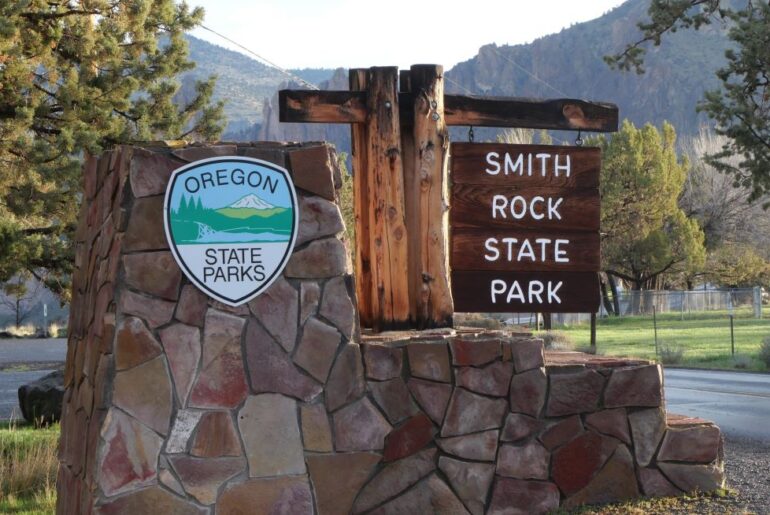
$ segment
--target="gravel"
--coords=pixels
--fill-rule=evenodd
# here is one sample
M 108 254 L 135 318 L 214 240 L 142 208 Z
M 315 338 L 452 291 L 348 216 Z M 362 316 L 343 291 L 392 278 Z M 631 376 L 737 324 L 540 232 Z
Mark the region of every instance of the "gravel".
M 727 437 L 725 443 L 725 458 L 728 487 L 738 492 L 737 497 L 745 510 L 760 514 L 770 514 L 770 441 L 762 441 L 742 439 Z

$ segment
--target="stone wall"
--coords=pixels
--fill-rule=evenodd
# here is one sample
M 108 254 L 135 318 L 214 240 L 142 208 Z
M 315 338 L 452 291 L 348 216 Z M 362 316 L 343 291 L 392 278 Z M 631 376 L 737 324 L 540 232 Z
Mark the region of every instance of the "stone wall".
M 340 179 L 333 150 L 324 144 L 267 144 L 203 147 L 122 147 L 86 162 L 85 196 L 77 238 L 76 268 L 66 372 L 57 509 L 59 513 L 466 513 L 530 513 L 584 503 L 718 488 L 723 482 L 720 430 L 704 421 L 678 418 L 665 421 L 660 367 L 648 364 L 585 359 L 575 354 L 544 355 L 542 341 L 524 335 L 457 331 L 360 337 L 341 215 L 335 201 Z M 276 163 L 290 170 L 299 194 L 300 224 L 297 245 L 281 279 L 249 304 L 234 309 L 209 299 L 185 279 L 167 248 L 162 219 L 163 194 L 171 171 L 187 162 L 219 155 L 246 155 Z

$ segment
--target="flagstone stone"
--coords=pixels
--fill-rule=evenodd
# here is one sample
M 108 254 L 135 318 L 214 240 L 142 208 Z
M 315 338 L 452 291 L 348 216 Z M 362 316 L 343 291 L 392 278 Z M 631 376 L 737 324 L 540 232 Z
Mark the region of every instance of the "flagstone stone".
M 173 456 L 168 459 L 176 472 L 186 492 L 202 504 L 211 506 L 216 500 L 219 487 L 231 478 L 245 470 L 247 464 L 243 458 L 234 458 L 230 457 L 205 459 L 187 456 Z
M 279 277 L 268 289 L 248 303 L 249 309 L 253 315 L 283 348 L 287 352 L 291 353 L 295 347 L 297 335 L 299 304 L 299 295 L 296 289 L 283 278 Z
M 231 156 L 236 155 L 237 151 L 236 145 L 230 144 L 226 144 L 222 145 L 189 146 L 189 147 L 174 149 L 172 152 L 173 155 L 180 159 L 188 162 L 192 162 L 204 159 L 222 156 Z
M 449 356 L 447 344 L 444 342 L 438 342 L 434 343 L 413 343 L 407 346 L 408 358 L 412 376 L 447 383 L 451 381 L 451 370 L 449 362 Z
M 197 457 L 213 458 L 241 456 L 242 452 L 240 442 L 230 413 L 225 411 L 210 411 L 204 413 L 199 423 L 190 454 Z
M 335 357 L 337 349 L 341 341 L 341 335 L 335 328 L 311 316 L 305 325 L 299 345 L 293 359 L 295 363 L 305 370 L 319 382 L 324 383 L 326 380 Z
M 382 506 L 372 511 L 372 515 L 400 515 L 406 513 L 439 513 L 443 515 L 463 515 L 469 512 L 446 484 L 435 474 L 431 474 L 401 496 L 388 502 Z
M 550 451 L 568 442 L 583 432 L 583 426 L 579 415 L 575 415 L 555 423 L 542 432 L 539 439 L 548 450 Z
M 550 454 L 546 448 L 536 441 L 530 441 L 522 446 L 512 445 L 501 445 L 497 461 L 496 473 L 501 476 L 517 478 L 518 479 L 539 479 L 544 480 L 549 478 L 549 466 Z
M 336 277 L 329 280 L 324 287 L 322 301 L 321 301 L 319 314 L 332 323 L 342 334 L 348 340 L 352 339 L 355 322 L 356 313 L 346 283 L 345 277 Z
M 170 158 L 171 156 L 134 147 L 132 150 L 133 154 L 131 160 L 129 173 L 131 186 L 134 197 L 138 198 L 164 194 L 172 172 L 184 164 Z
M 296 187 L 334 202 L 335 196 L 333 173 L 333 165 L 330 160 L 330 153 L 328 148 L 324 145 L 302 148 L 288 152 L 288 159 L 291 170 L 293 182 Z
M 176 414 L 175 419 L 166 443 L 165 452 L 169 454 L 174 453 L 183 453 L 187 451 L 187 445 L 192 434 L 202 416 L 203 412 L 195 410 L 178 410 Z
M 455 373 L 456 377 L 456 385 L 460 386 L 477 393 L 494 396 L 504 397 L 508 394 L 512 375 L 513 375 L 513 368 L 510 363 L 498 361 L 482 368 L 468 367 L 463 367 L 456 369 Z
M 331 429 L 325 408 L 323 404 L 304 404 L 300 406 L 301 416 L 301 426 L 305 451 L 326 452 L 333 452 L 333 447 Z
M 452 386 L 448 384 L 437 383 L 420 379 L 410 378 L 407 383 L 407 386 L 422 410 L 438 425 L 442 425 L 452 391 Z
M 220 496 L 216 505 L 216 515 L 237 515 L 246 513 L 261 514 L 284 514 L 288 515 L 313 513 L 313 501 L 309 483 L 305 476 L 295 476 L 264 479 L 251 479 L 227 488 Z
M 317 312 L 321 294 L 321 289 L 317 282 L 313 281 L 302 281 L 300 288 L 300 324 L 304 324 L 310 316 L 315 315 Z
M 536 515 L 548 513 L 559 507 L 560 496 L 558 488 L 553 483 L 541 481 L 531 481 L 508 478 L 498 477 L 494 484 L 492 496 L 487 515 Z
M 499 431 L 497 430 L 490 430 L 479 433 L 453 437 L 436 439 L 436 443 L 441 450 L 449 454 L 465 459 L 475 461 L 485 461 L 490 462 L 495 461 Z
M 510 408 L 513 413 L 521 413 L 535 417 L 537 417 L 541 412 L 546 399 L 546 393 L 548 382 L 545 369 L 542 367 L 519 374 L 514 374 L 511 382 L 510 393 Z
M 656 407 L 661 405 L 663 397 L 662 387 L 663 383 L 661 365 L 648 365 L 646 366 L 639 366 L 619 368 L 614 369 L 608 382 L 604 397 L 604 403 L 607 408 L 632 406 L 639 407 Z
M 133 416 L 138 420 L 162 435 L 168 434 L 173 403 L 171 382 L 163 356 L 158 356 L 152 360 L 132 368 L 117 373 L 114 380 L 113 404 Z
M 140 198 L 134 201 L 131 211 L 130 217 L 123 240 L 123 252 L 128 252 L 154 250 L 168 250 L 168 244 L 163 224 L 157 221 L 162 220 L 164 195 Z
M 392 428 L 387 421 L 371 403 L 368 399 L 364 397 L 334 413 L 333 420 L 336 450 L 341 452 L 383 450 L 385 443 L 385 438 L 390 432 Z
M 618 446 L 619 442 L 612 438 L 600 435 L 591 431 L 587 431 L 555 451 L 552 456 L 551 477 L 565 495 L 569 496 L 576 493 L 585 487 L 603 466 Z
M 585 425 L 601 433 L 617 438 L 627 444 L 631 444 L 631 439 L 626 410 L 623 408 L 617 408 L 603 410 L 585 415 Z
M 193 285 L 187 284 L 182 289 L 179 300 L 176 307 L 175 318 L 179 321 L 189 325 L 203 327 L 207 308 L 207 298 L 203 292 Z
M 657 456 L 657 461 L 674 461 L 704 463 L 710 463 L 718 458 L 722 435 L 718 427 L 711 425 L 702 425 L 678 429 L 669 428 L 666 432 Z
M 175 305 L 174 303 L 150 297 L 132 292 L 124 289 L 120 294 L 119 299 L 119 311 L 125 314 L 134 315 L 146 321 L 150 328 L 154 329 L 169 322 L 173 315 Z
M 725 484 L 725 477 L 722 465 L 712 464 L 687 464 L 662 462 L 657 464 L 663 473 L 676 487 L 685 492 L 691 492 L 696 491 L 705 492 L 709 492 L 723 488 Z
M 483 515 L 488 492 L 494 477 L 495 465 L 487 463 L 471 463 L 450 458 L 442 455 L 439 459 L 439 468 L 446 476 L 450 484 L 468 510 L 474 515 Z
M 310 242 L 307 247 L 295 251 L 292 255 L 284 270 L 284 275 L 289 278 L 310 279 L 320 279 L 340 276 L 349 272 L 347 250 L 343 242 L 336 238 L 327 238 Z
M 333 236 L 345 230 L 341 213 L 336 203 L 317 196 L 310 196 L 300 195 L 298 199 L 300 220 L 299 221 L 296 245 L 302 245 L 308 241 L 328 236 Z
M 501 428 L 504 416 L 506 412 L 507 404 L 504 399 L 492 399 L 475 394 L 457 386 L 453 392 L 441 432 L 441 437 L 460 435 L 490 429 Z
M 544 344 L 542 339 L 532 338 L 528 339 L 516 339 L 512 341 L 510 345 L 512 354 L 512 358 L 516 373 L 521 373 L 526 371 L 544 366 Z
M 175 324 L 160 330 L 160 338 L 169 364 L 176 389 L 177 396 L 182 407 L 186 406 L 198 366 L 201 354 L 200 330 L 196 327 L 182 324 Z
M 118 324 L 117 331 L 117 337 L 115 341 L 115 366 L 116 370 L 123 370 L 131 368 L 156 357 L 162 353 L 162 348 L 155 338 L 140 319 L 135 317 L 126 317 Z
M 401 348 L 375 344 L 364 344 L 362 346 L 367 378 L 383 381 L 401 376 L 403 360 L 403 349 Z
M 171 253 L 167 251 L 159 252 L 146 252 L 124 255 L 122 259 L 125 272 L 125 281 L 127 285 L 143 292 L 169 300 L 178 300 L 182 273 Z
M 624 445 L 620 445 L 600 472 L 582 489 L 564 501 L 562 508 L 571 509 L 580 505 L 625 501 L 639 496 L 639 493 L 632 455 Z
M 675 487 L 658 469 L 652 468 L 639 468 L 638 473 L 639 481 L 644 495 L 652 497 L 653 496 L 657 497 L 676 496 L 681 495 L 682 491 Z
M 206 509 L 196 505 L 161 488 L 154 486 L 139 490 L 106 502 L 96 507 L 94 512 L 103 515 L 141 514 L 158 513 L 180 515 L 203 515 L 207 513 Z
M 416 414 L 419 410 L 412 399 L 405 383 L 402 378 L 398 377 L 397 378 L 382 382 L 372 381 L 368 381 L 368 387 L 376 403 L 381 409 L 391 424 L 396 424 L 409 417 Z
M 453 365 L 460 366 L 481 366 L 492 362 L 501 356 L 501 344 L 500 340 L 496 338 L 488 339 L 466 339 L 458 337 L 451 340 L 449 344 L 451 351 Z
M 666 429 L 666 422 L 664 410 L 661 408 L 651 408 L 637 411 L 629 414 L 629 422 L 634 445 L 635 457 L 640 466 L 645 467 L 649 465 L 657 449 Z
M 345 345 L 334 363 L 327 382 L 324 394 L 327 409 L 331 412 L 363 396 L 366 387 L 359 345 L 349 343 Z
M 547 416 L 558 416 L 597 411 L 605 381 L 604 376 L 593 370 L 588 369 L 575 372 L 565 373 L 553 373 L 549 374 L 550 386 L 546 411 Z
M 544 425 L 544 421 L 519 413 L 509 413 L 506 418 L 504 426 L 499 440 L 506 442 L 511 442 L 521 440 L 539 432 Z
M 391 432 L 385 438 L 384 450 L 383 457 L 384 461 L 394 461 L 411 455 L 423 448 L 432 441 L 435 430 L 428 416 L 422 413 L 419 413 Z
M 346 515 L 350 513 L 354 499 L 381 459 L 380 454 L 370 453 L 344 453 L 346 454 L 310 455 L 306 458 L 311 481 L 314 487 L 316 498 L 316 505 L 319 515 Z

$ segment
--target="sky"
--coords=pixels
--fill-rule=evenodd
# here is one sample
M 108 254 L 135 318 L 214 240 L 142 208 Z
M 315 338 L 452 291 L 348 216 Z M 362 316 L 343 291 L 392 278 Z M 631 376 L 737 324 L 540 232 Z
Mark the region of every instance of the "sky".
M 206 10 L 204 25 L 224 35 L 284 68 L 319 68 L 389 66 L 407 68 L 412 64 L 442 64 L 447 69 L 474 56 L 480 47 L 487 44 L 510 45 L 530 42 L 535 39 L 558 31 L 573 24 L 593 19 L 624 2 L 617 0 L 468 0 L 463 1 L 379 0 L 187 0 L 192 5 L 199 5 Z M 201 28 L 196 28 L 193 35 L 227 48 L 243 52 L 232 44 Z

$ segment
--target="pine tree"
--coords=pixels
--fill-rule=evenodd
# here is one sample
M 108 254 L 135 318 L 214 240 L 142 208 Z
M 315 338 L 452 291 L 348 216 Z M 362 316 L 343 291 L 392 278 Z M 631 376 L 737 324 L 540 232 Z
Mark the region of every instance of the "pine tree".
M 0 2 L 0 225 L 0 283 L 24 270 L 39 278 L 58 293 L 67 293 L 67 279 L 72 266 L 71 238 L 80 202 L 81 159 L 84 154 L 97 154 L 117 144 L 139 140 L 192 138 L 205 141 L 217 137 L 222 129 L 222 104 L 210 102 L 215 78 L 197 84 L 195 98 L 180 107 L 174 100 L 179 87 L 174 77 L 195 65 L 188 61 L 184 33 L 202 22 L 203 10 L 169 0 L 30 0 Z

